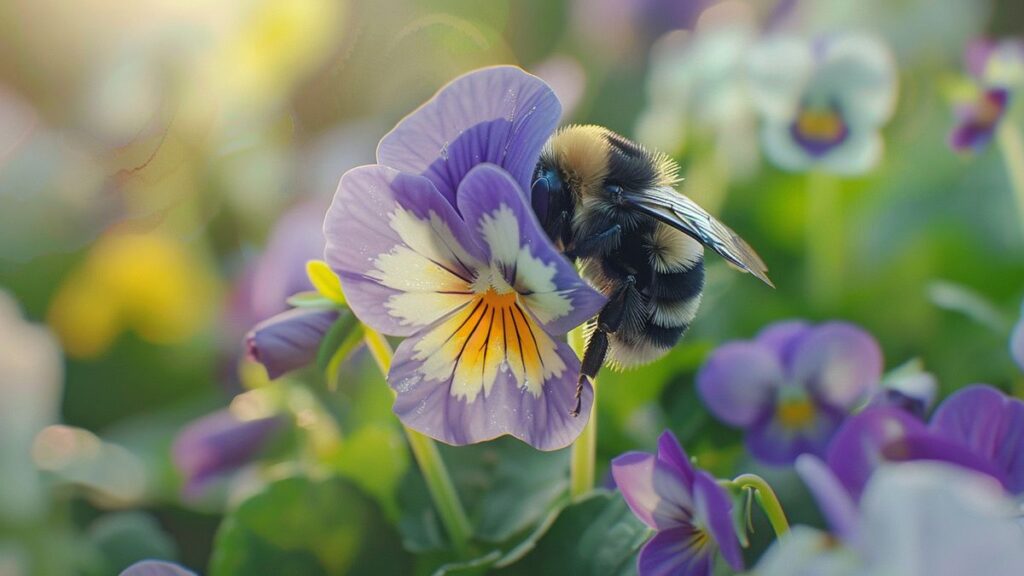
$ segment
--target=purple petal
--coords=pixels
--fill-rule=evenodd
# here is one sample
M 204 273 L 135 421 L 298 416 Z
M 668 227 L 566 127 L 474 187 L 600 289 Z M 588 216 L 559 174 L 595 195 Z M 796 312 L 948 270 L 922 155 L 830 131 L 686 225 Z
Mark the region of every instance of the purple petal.
M 554 341 L 535 325 L 530 332 L 516 332 L 524 338 L 534 337 L 544 359 L 542 370 L 561 368 L 543 378 L 530 380 L 528 367 L 520 367 L 521 358 L 509 351 L 501 340 L 492 337 L 484 348 L 494 358 L 502 358 L 500 368 L 495 368 L 493 382 L 479 376 L 480 387 L 471 387 L 459 367 L 460 363 L 473 362 L 473 375 L 487 372 L 487 358 L 482 361 L 472 359 L 473 351 L 465 351 L 469 338 L 462 343 L 450 338 L 438 348 L 436 344 L 454 332 L 448 325 L 466 323 L 457 315 L 403 342 L 397 350 L 387 381 L 398 395 L 393 409 L 404 424 L 428 436 L 452 445 L 463 445 L 481 442 L 505 435 L 512 435 L 540 450 L 553 450 L 566 447 L 576 439 L 590 416 L 594 393 L 589 383 L 585 384 L 580 414 L 576 417 L 569 414 L 575 404 L 574 394 L 580 365 L 577 356 L 566 343 Z M 455 356 L 454 366 L 449 365 L 448 355 Z M 454 354 L 446 346 L 456 346 Z M 541 382 L 539 389 L 535 389 L 537 380 Z
M 695 469 L 685 451 L 674 434 L 670 430 L 666 430 L 659 436 L 657 458 L 662 463 L 675 469 L 683 480 L 685 486 L 689 489 L 693 484 Z
M 172 447 L 172 457 L 176 467 L 185 477 L 185 495 L 196 496 L 215 477 L 233 471 L 252 460 L 265 446 L 269 439 L 285 423 L 281 417 L 270 417 L 241 421 L 228 410 L 221 410 L 205 416 L 190 423 L 177 435 Z
M 979 152 L 990 143 L 1007 109 L 1009 100 L 1009 91 L 1003 88 L 992 88 L 981 93 L 976 101 L 968 102 L 957 106 L 956 111 L 957 122 L 949 136 L 949 145 L 956 152 Z
M 964 55 L 967 72 L 978 79 L 983 78 L 990 58 L 995 49 L 996 44 L 990 40 L 986 39 L 976 39 L 967 44 Z
M 736 571 L 741 571 L 745 568 L 739 542 L 733 522 L 732 513 L 732 501 L 715 479 L 706 472 L 698 471 L 694 483 L 694 499 L 697 518 L 701 520 L 703 526 L 708 530 L 728 564 Z
M 817 398 L 835 407 L 849 409 L 876 387 L 882 374 L 882 353 L 877 343 L 870 334 L 851 324 L 840 322 L 831 322 L 817 326 L 800 341 L 798 349 L 794 351 L 791 373 L 793 380 L 801 383 Z
M 687 478 L 679 474 L 675 466 L 671 466 L 659 461 L 657 457 L 651 454 L 640 452 L 630 452 L 613 459 L 611 466 L 611 472 L 616 484 L 630 508 L 639 519 L 652 528 L 661 530 L 691 524 L 694 507 L 691 486 L 687 484 Z
M 792 464 L 798 455 L 805 454 L 824 455 L 829 443 L 845 417 L 843 412 L 824 404 L 815 404 L 813 417 L 807 424 L 797 427 L 788 426 L 781 422 L 771 413 L 761 419 L 750 428 L 745 439 L 747 448 L 753 456 L 765 464 L 783 466 Z
M 909 435 L 925 435 L 927 430 L 924 424 L 905 412 L 896 408 L 874 407 L 866 410 L 848 419 L 836 434 L 828 450 L 826 461 L 841 482 L 855 499 L 859 499 L 865 485 L 877 465 L 886 459 L 882 452 L 887 444 L 904 438 Z
M 929 460 L 945 462 L 988 475 L 1000 482 L 1003 486 L 1007 486 L 1007 478 L 1005 473 L 992 461 L 972 452 L 960 445 L 950 440 L 931 433 L 912 433 L 903 438 L 895 440 L 883 446 L 881 454 L 886 461 L 899 462 L 918 460 Z
M 783 384 L 783 373 L 781 364 L 772 350 L 757 343 L 745 342 L 733 342 L 718 348 L 699 370 L 696 381 L 699 393 L 709 409 L 719 420 L 738 427 L 747 427 L 765 418 L 772 408 L 777 390 Z
M 334 310 L 306 309 L 298 308 L 274 316 L 258 324 L 247 334 L 245 339 L 249 357 L 264 366 L 270 379 L 275 379 L 288 372 L 304 367 L 315 360 L 321 343 L 327 332 L 338 318 L 338 311 Z
M 405 118 L 381 140 L 377 152 L 378 162 L 400 171 L 424 175 L 454 206 L 456 192 L 462 179 L 472 168 L 481 163 L 494 163 L 508 171 L 524 191 L 530 190 L 531 178 L 542 147 L 554 130 L 561 114 L 561 106 L 551 89 L 540 79 L 512 66 L 498 66 L 468 73 L 447 84 L 429 101 Z
M 197 576 L 194 572 L 188 570 L 178 565 L 169 562 L 153 560 L 145 560 L 133 564 L 120 573 L 120 576 Z
M 468 228 L 477 234 L 486 259 L 499 266 L 506 281 L 522 295 L 521 300 L 546 331 L 552 334 L 563 334 L 595 316 L 607 300 L 583 281 L 571 263 L 555 249 L 527 204 L 523 193 L 506 171 L 492 164 L 481 164 L 467 174 L 458 190 L 458 208 L 465 220 Z
M 1016 494 L 1024 491 L 1024 401 L 1007 396 L 996 389 L 986 385 L 973 385 L 958 391 L 946 399 L 938 408 L 932 418 L 931 429 L 940 436 L 963 446 L 978 456 L 991 462 L 1004 473 L 1008 489 Z
M 788 320 L 774 323 L 760 331 L 755 339 L 757 343 L 772 350 L 783 366 L 789 366 L 797 343 L 806 335 L 812 331 L 811 324 L 801 320 Z
M 709 546 L 700 546 L 695 543 L 702 536 L 693 526 L 684 526 L 660 531 L 643 547 L 637 560 L 637 569 L 639 576 L 711 576 L 713 567 L 713 548 Z
M 348 304 L 359 319 L 371 327 L 386 334 L 409 336 L 465 303 L 457 296 L 466 294 L 480 264 L 481 252 L 455 210 L 425 178 L 401 173 L 383 166 L 362 166 L 344 174 L 324 224 L 327 243 L 324 257 L 341 279 Z
M 795 464 L 796 471 L 808 488 L 833 533 L 846 542 L 854 542 L 859 521 L 859 515 L 856 504 L 849 493 L 832 471 L 820 458 L 805 453 L 797 458 Z
M 306 273 L 306 265 L 308 261 L 322 258 L 325 243 L 322 224 L 327 205 L 324 199 L 318 198 L 302 203 L 289 210 L 277 221 L 266 244 L 266 248 L 257 261 L 252 277 L 251 304 L 257 322 L 287 309 L 286 299 L 297 293 L 313 289 Z
M 1024 317 L 1015 324 L 1012 332 L 1010 342 L 1010 349 L 1011 355 L 1021 370 L 1024 370 Z

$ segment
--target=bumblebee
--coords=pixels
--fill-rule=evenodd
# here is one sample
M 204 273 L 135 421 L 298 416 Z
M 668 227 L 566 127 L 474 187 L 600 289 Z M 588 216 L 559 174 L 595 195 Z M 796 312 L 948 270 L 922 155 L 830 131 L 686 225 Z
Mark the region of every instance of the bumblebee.
M 664 356 L 682 337 L 697 313 L 704 287 L 704 246 L 711 248 L 730 263 L 773 287 L 763 261 L 743 239 L 673 187 L 680 181 L 678 165 L 666 155 L 649 150 L 601 126 L 577 125 L 563 128 L 547 141 L 535 170 L 532 188 L 532 206 L 548 236 L 568 258 L 579 262 L 582 276 L 609 300 L 587 327 L 589 332 L 576 392 L 577 403 L 572 413 L 578 415 L 584 378 L 594 378 L 604 364 L 616 370 L 646 364 Z

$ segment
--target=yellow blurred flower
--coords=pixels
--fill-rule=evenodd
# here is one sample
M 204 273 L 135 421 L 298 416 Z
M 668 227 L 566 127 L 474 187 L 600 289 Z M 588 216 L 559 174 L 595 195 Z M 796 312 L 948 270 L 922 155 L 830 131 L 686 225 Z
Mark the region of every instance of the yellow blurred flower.
M 49 313 L 49 321 L 61 339 L 69 356 L 94 357 L 104 352 L 121 332 L 131 330 L 143 339 L 156 344 L 171 344 L 187 340 L 206 326 L 217 294 L 216 280 L 206 263 L 179 240 L 155 233 L 141 234 L 113 234 L 100 239 L 79 267 L 68 275 L 53 301 Z

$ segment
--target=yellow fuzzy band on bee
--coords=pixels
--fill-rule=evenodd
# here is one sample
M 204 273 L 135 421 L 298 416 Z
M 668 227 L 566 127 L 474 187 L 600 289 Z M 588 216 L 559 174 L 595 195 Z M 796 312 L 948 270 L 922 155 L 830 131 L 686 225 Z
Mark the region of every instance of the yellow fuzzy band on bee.
M 601 187 L 608 172 L 609 164 L 610 146 L 605 137 L 606 129 L 592 125 L 573 125 L 563 128 L 551 137 L 546 145 L 545 155 L 553 158 L 556 164 L 567 172 L 563 175 L 572 190 L 585 197 Z

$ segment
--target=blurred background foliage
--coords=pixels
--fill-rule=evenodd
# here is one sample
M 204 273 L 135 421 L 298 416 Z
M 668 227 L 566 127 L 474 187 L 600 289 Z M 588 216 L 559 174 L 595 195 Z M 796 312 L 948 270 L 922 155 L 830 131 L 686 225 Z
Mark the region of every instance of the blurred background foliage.
M 754 159 L 753 170 L 695 122 L 670 152 L 683 166 L 684 191 L 721 216 L 763 254 L 778 288 L 772 292 L 715 261 L 701 313 L 684 342 L 664 361 L 628 373 L 604 375 L 600 383 L 599 474 L 623 450 L 652 447 L 662 428 L 671 427 L 704 467 L 723 475 L 750 468 L 736 432 L 712 420 L 693 391 L 693 374 L 713 347 L 783 318 L 845 319 L 863 326 L 880 340 L 888 369 L 919 356 L 946 391 L 983 381 L 1020 393 L 1024 384 L 1006 349 L 1024 290 L 1024 233 L 1001 155 L 994 148 L 970 157 L 954 155 L 945 144 L 953 120 L 947 88 L 962 72 L 962 48 L 973 37 L 1021 35 L 1024 4 L 973 0 L 812 1 L 610 0 L 286 0 L 139 0 L 8 0 L 0 4 L 0 285 L 22 311 L 0 325 L 0 340 L 38 349 L 23 333 L 30 324 L 48 324 L 63 352 L 29 373 L 0 365 L 0 431 L 25 443 L 5 445 L 0 467 L 0 574 L 113 574 L 139 558 L 168 558 L 209 574 L 429 573 L 452 560 L 390 408 L 391 395 L 365 355 L 357 352 L 334 383 L 313 369 L 272 382 L 242 355 L 242 336 L 253 323 L 284 308 L 285 280 L 315 255 L 320 218 L 344 170 L 373 160 L 376 142 L 395 122 L 459 73 L 494 63 L 515 63 L 549 80 L 564 101 L 567 122 L 593 122 L 632 136 L 651 98 L 651 49 L 693 33 L 701 13 L 716 3 L 807 34 L 852 29 L 876 33 L 892 47 L 899 67 L 899 97 L 880 166 L 865 176 L 836 181 L 841 202 L 824 227 L 839 231 L 821 247 L 808 233 L 808 178 Z M 510 564 L 510 553 L 532 570 L 573 548 L 567 538 L 604 518 L 627 513 L 619 500 L 598 495 L 556 519 L 547 517 L 564 496 L 566 453 L 537 454 L 512 440 L 444 451 L 477 529 L 481 566 Z M 183 494 L 184 477 L 171 461 L 171 442 L 189 421 L 227 406 L 240 420 L 273 416 L 286 422 L 256 465 L 196 495 Z M 306 205 L 313 214 L 285 237 L 314 233 L 306 248 L 282 248 L 289 263 L 266 264 L 276 223 Z M 811 289 L 808 250 L 822 250 L 839 291 L 823 299 Z M 786 470 L 759 470 L 777 482 L 784 501 L 801 499 Z M 552 530 L 535 549 L 516 551 L 540 524 Z M 40 502 L 29 510 L 10 504 L 33 494 Z M 10 362 L 32 357 L 12 344 Z M 815 514 L 794 506 L 797 519 Z

